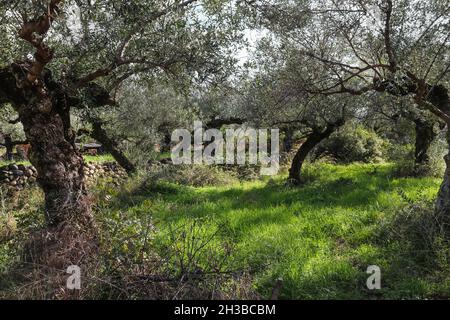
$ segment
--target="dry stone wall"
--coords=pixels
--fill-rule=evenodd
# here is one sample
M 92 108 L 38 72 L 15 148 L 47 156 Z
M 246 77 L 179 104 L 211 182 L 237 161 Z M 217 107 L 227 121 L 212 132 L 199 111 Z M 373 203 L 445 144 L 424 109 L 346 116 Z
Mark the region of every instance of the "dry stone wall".
M 32 166 L 26 166 L 19 164 L 20 165 L 15 164 L 11 164 L 7 166 L 0 167 L 0 186 L 4 186 L 13 188 L 19 191 L 30 185 L 35 184 L 37 177 L 37 173 L 36 169 Z
M 27 166 L 20 164 L 11 164 L 1 167 L 0 168 L 0 187 L 5 187 L 14 189 L 19 191 L 29 186 L 35 185 L 37 180 L 37 170 L 32 166 Z M 114 162 L 100 164 L 94 163 L 87 163 L 84 169 L 86 178 L 88 185 L 93 185 L 99 178 L 108 178 L 112 179 L 114 184 L 119 185 L 121 181 L 127 177 L 125 170 L 121 168 L 118 164 Z

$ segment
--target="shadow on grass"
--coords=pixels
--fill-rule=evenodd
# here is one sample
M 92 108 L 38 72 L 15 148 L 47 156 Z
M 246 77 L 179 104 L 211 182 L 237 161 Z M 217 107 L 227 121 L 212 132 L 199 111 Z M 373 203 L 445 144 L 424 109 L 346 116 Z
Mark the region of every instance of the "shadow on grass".
M 235 258 L 245 266 L 267 265 L 266 269 L 256 276 L 256 285 L 265 295 L 269 294 L 274 281 L 280 276 L 285 280 L 281 298 L 338 298 L 409 298 L 429 296 L 434 291 L 426 284 L 429 265 L 424 263 L 429 255 L 418 255 L 410 245 L 414 243 L 413 234 L 407 229 L 401 238 L 383 234 L 381 228 L 396 231 L 402 222 L 397 220 L 388 220 L 388 227 L 379 225 L 385 218 L 395 216 L 405 202 L 399 194 L 399 189 L 406 192 L 438 189 L 435 179 L 395 179 L 391 177 L 391 168 L 380 166 L 351 166 L 337 168 L 325 167 L 318 178 L 300 187 L 287 187 L 283 178 L 276 178 L 268 182 L 257 181 L 228 187 L 192 188 L 164 183 L 138 185 L 123 196 L 126 200 L 115 201 L 116 209 L 125 210 L 131 207 L 140 206 L 139 212 L 145 213 L 148 204 L 159 201 L 162 205 L 153 211 L 161 227 L 171 224 L 181 224 L 191 219 L 206 218 L 218 225 L 228 226 L 219 234 L 225 239 L 232 239 L 240 249 Z M 365 286 L 366 267 L 373 264 L 381 265 L 385 288 L 380 292 L 369 292 Z M 437 294 L 444 297 L 441 289 Z
M 289 187 L 285 185 L 284 180 L 280 180 L 275 183 L 271 183 L 264 185 L 259 185 L 250 189 L 237 186 L 226 189 L 220 188 L 211 188 L 197 192 L 192 190 L 181 197 L 172 195 L 167 199 L 188 207 L 195 205 L 202 205 L 202 203 L 225 204 L 225 209 L 234 210 L 247 209 L 251 210 L 260 209 L 267 209 L 279 206 L 289 207 L 299 203 L 306 207 L 316 208 L 318 210 L 334 207 L 353 209 L 362 209 L 371 204 L 375 203 L 381 193 L 393 192 L 399 187 L 391 182 L 388 174 L 368 175 L 362 172 L 349 178 L 342 177 L 330 178 L 324 181 L 319 181 L 298 187 Z M 198 210 L 194 209 L 193 215 L 198 218 Z M 211 213 L 206 210 L 205 214 Z

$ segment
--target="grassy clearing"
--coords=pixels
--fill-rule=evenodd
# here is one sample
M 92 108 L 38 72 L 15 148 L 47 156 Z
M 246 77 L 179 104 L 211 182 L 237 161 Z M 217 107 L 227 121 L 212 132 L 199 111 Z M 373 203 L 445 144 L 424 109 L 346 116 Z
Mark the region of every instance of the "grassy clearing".
M 126 261 L 132 266 L 145 266 L 155 254 L 163 259 L 164 263 L 161 267 L 165 275 L 175 277 L 186 274 L 214 274 L 236 274 L 243 282 L 231 284 L 224 291 L 235 293 L 237 288 L 253 287 L 263 298 L 268 298 L 277 279 L 284 279 L 280 299 L 399 299 L 450 298 L 450 244 L 434 224 L 432 205 L 440 184 L 440 178 L 395 178 L 393 165 L 358 165 L 339 166 L 323 164 L 307 166 L 304 176 L 305 183 L 302 187 L 294 188 L 285 185 L 285 176 L 213 187 L 189 187 L 163 181 L 149 181 L 147 177 L 135 177 L 121 190 L 111 186 L 99 186 L 95 195 L 97 199 L 95 207 L 105 249 L 104 272 L 107 277 L 116 272 L 115 261 Z M 34 228 L 42 212 L 41 196 L 31 191 L 34 196 L 24 195 L 22 209 L 12 213 L 16 219 L 16 228 L 26 235 L 27 229 Z M 369 291 L 366 287 L 368 265 L 378 265 L 382 271 L 382 291 Z M 15 242 L 0 245 L 0 270 L 7 270 L 15 253 Z M 4 217 L 11 213 L 3 204 Z M 157 228 L 149 230 L 149 223 Z M 186 297 L 193 293 L 187 289 Z M 214 285 L 207 281 L 203 286 Z M 237 296 L 249 297 L 248 293 Z
M 433 234 L 431 243 L 425 243 L 415 234 L 423 235 L 423 230 L 415 231 L 422 226 L 421 218 L 429 221 L 431 217 L 426 217 L 430 201 L 435 198 L 440 181 L 434 178 L 408 179 L 391 178 L 392 165 L 354 165 L 344 166 L 322 165 L 308 168 L 305 175 L 309 183 L 299 188 L 290 188 L 284 185 L 285 176 L 254 182 L 246 182 L 224 187 L 211 187 L 195 188 L 163 183 L 136 189 L 126 196 L 121 196 L 109 209 L 131 218 L 151 216 L 159 229 L 154 244 L 157 251 L 164 257 L 171 251 L 182 255 L 181 261 L 174 261 L 174 269 L 189 263 L 190 257 L 186 249 L 197 239 L 211 239 L 206 248 L 198 245 L 199 252 L 193 267 L 201 269 L 211 263 L 211 259 L 224 259 L 227 270 L 247 270 L 254 274 L 254 287 L 265 297 L 269 297 L 274 282 L 279 278 L 283 279 L 284 285 L 280 299 L 383 299 L 400 298 L 409 299 L 450 296 L 450 281 L 448 263 L 448 244 Z M 373 292 L 366 290 L 367 269 L 368 265 L 379 265 L 382 270 L 382 291 Z M 194 222 L 200 226 L 194 232 L 191 227 Z M 415 202 L 424 205 L 424 209 L 417 205 L 410 207 Z

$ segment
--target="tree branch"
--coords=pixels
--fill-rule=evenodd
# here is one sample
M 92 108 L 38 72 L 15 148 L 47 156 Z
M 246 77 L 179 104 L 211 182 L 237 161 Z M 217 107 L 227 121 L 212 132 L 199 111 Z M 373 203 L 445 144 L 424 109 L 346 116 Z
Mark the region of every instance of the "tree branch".
M 385 10 L 386 16 L 384 33 L 385 47 L 387 55 L 388 55 L 390 67 L 389 69 L 391 72 L 395 72 L 397 68 L 397 63 L 393 48 L 392 49 L 391 30 L 391 20 L 392 16 L 393 6 L 392 0 L 385 0 L 386 7 Z
M 53 59 L 53 50 L 46 45 L 43 41 L 53 22 L 59 12 L 59 5 L 63 0 L 51 0 L 48 6 L 47 12 L 35 20 L 27 21 L 25 20 L 19 32 L 19 37 L 31 44 L 36 49 L 36 53 L 34 55 L 34 61 L 32 64 L 27 76 L 27 80 L 32 84 L 39 78 L 46 65 Z
M 197 2 L 199 0 L 187 0 L 179 4 L 155 13 L 146 21 L 139 24 L 139 25 L 127 34 L 118 47 L 114 59 L 107 67 L 98 69 L 80 78 L 76 83 L 76 87 L 79 88 L 85 86 L 89 83 L 99 78 L 107 76 L 119 67 L 121 66 L 135 64 L 153 64 L 145 58 L 139 59 L 125 59 L 125 53 L 127 48 L 135 35 L 142 33 L 149 24 L 173 11 L 186 7 L 193 3 Z M 153 63 L 154 67 L 158 67 L 160 64 Z
M 89 121 L 92 125 L 93 130 L 91 134 L 92 137 L 102 144 L 106 151 L 110 153 L 119 164 L 121 166 L 130 174 L 136 172 L 136 167 L 125 155 L 120 149 L 118 143 L 116 141 L 109 137 L 107 132 L 103 126 L 103 122 L 99 119 L 90 117 Z

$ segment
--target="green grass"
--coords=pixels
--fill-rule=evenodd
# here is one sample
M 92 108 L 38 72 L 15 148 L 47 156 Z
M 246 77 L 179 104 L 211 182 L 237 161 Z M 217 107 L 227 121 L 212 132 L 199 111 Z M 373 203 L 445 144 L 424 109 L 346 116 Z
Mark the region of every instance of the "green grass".
M 30 166 L 32 164 L 28 161 L 4 161 L 0 160 L 0 167 L 8 165 L 13 163 L 14 164 L 20 165 L 21 164 L 26 166 Z
M 166 260 L 170 273 L 179 274 L 182 267 L 190 272 L 211 271 L 231 272 L 244 271 L 251 273 L 254 288 L 262 297 L 269 298 L 274 284 L 278 278 L 284 279 L 280 299 L 414 299 L 450 297 L 450 244 L 429 228 L 433 218 L 430 206 L 439 188 L 440 178 L 393 178 L 393 165 L 359 165 L 338 166 L 326 165 L 306 166 L 304 174 L 305 184 L 300 187 L 289 187 L 285 185 L 286 176 L 282 175 L 251 182 L 236 183 L 228 186 L 193 188 L 165 182 L 143 182 L 138 176 L 123 189 L 105 186 L 98 189 L 99 199 L 109 199 L 96 204 L 97 217 L 103 231 L 102 238 L 110 252 L 105 261 L 137 257 L 134 263 L 139 265 L 144 247 L 149 247 Z M 382 291 L 369 291 L 366 286 L 367 268 L 371 265 L 380 266 L 382 273 Z M 11 259 L 9 247 L 0 248 L 0 270 L 7 267 Z M 145 236 L 150 218 L 158 230 L 151 240 Z M 28 209 L 17 216 L 19 225 L 28 225 L 28 216 L 32 210 Z M 32 202 L 38 204 L 33 212 L 42 211 L 42 202 L 36 198 Z M 114 197 L 101 197 L 104 191 Z
M 322 165 L 307 168 L 305 175 L 310 181 L 302 187 L 294 188 L 285 186 L 285 176 L 259 181 L 242 183 L 224 187 L 194 188 L 162 183 L 152 187 L 142 188 L 122 197 L 110 208 L 116 212 L 126 212 L 129 217 L 152 216 L 159 230 L 154 247 L 162 255 L 168 254 L 167 248 L 178 249 L 186 247 L 186 233 L 193 230 L 187 227 L 196 221 L 200 224 L 195 238 L 212 239 L 207 250 L 201 251 L 203 255 L 196 263 L 199 267 L 208 265 L 215 256 L 228 255 L 225 260 L 227 270 L 250 270 L 254 276 L 254 288 L 265 297 L 269 297 L 274 283 L 279 278 L 283 278 L 282 299 L 387 299 L 396 298 L 409 299 L 450 296 L 450 272 L 445 262 L 439 265 L 434 261 L 427 261 L 428 251 L 425 256 L 413 246 L 415 239 L 409 239 L 408 231 L 401 237 L 392 236 L 397 229 L 395 217 L 410 202 L 419 201 L 424 202 L 434 200 L 441 180 L 432 178 L 408 179 L 391 178 L 392 165 L 362 165 L 356 164 L 347 166 Z M 366 270 L 369 265 L 379 265 L 382 271 L 382 291 L 368 291 L 365 284 L 368 277 Z M 223 249 L 230 246 L 234 248 L 229 254 Z M 177 231 L 183 235 L 174 236 Z
M 102 163 L 115 161 L 113 157 L 111 155 L 107 154 L 108 155 L 102 155 L 94 156 L 84 155 L 85 162 Z M 8 165 L 12 163 L 17 164 L 22 164 L 26 166 L 30 166 L 32 164 L 28 161 L 0 161 L 0 167 L 3 166 Z
M 112 155 L 107 154 L 105 155 L 100 155 L 94 156 L 84 155 L 84 158 L 86 162 L 100 163 L 111 162 L 115 161 Z

